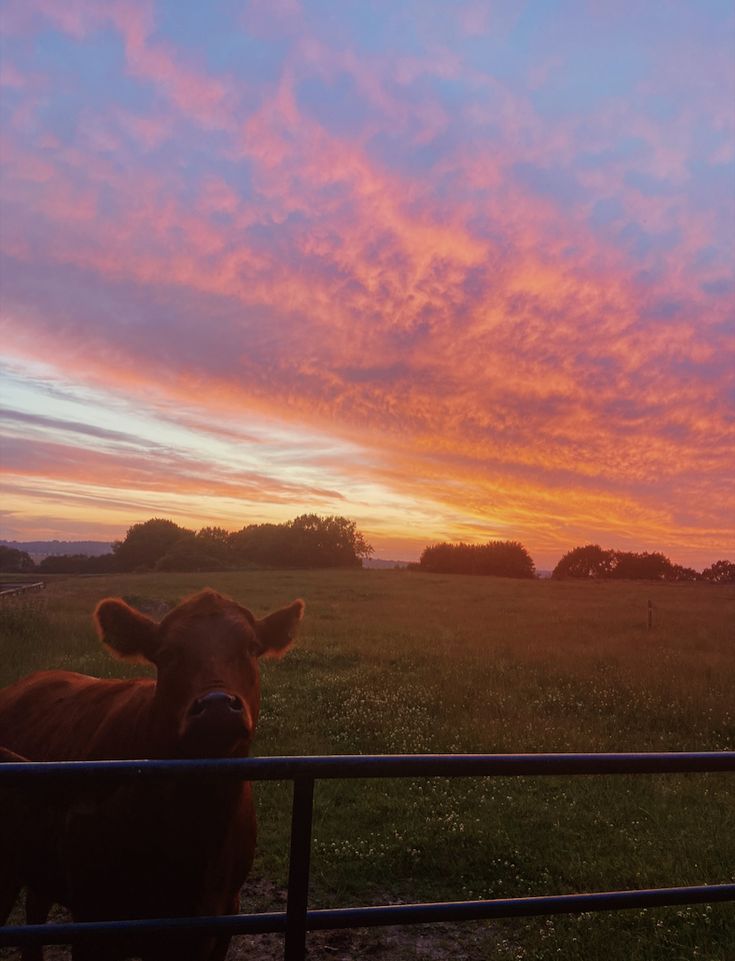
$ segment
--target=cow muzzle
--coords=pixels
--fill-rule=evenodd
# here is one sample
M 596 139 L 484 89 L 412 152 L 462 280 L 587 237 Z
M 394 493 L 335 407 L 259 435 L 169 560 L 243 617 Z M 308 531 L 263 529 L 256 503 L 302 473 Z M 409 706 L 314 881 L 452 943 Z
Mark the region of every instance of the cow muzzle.
M 194 700 L 190 706 L 184 722 L 183 737 L 189 748 L 195 748 L 205 756 L 213 752 L 224 752 L 240 741 L 251 738 L 252 730 L 252 723 L 249 711 L 241 698 L 223 690 L 212 690 Z

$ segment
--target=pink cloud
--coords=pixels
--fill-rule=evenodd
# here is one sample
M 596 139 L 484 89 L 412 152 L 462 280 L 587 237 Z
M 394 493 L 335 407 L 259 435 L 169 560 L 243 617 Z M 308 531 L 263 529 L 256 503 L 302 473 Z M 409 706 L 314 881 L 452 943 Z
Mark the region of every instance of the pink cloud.
M 127 68 L 131 74 L 152 83 L 169 102 L 185 115 L 207 128 L 227 127 L 232 121 L 226 104 L 231 93 L 226 82 L 209 76 L 199 64 L 187 63 L 169 44 L 151 39 L 155 24 L 155 7 L 151 0 L 117 0 L 101 5 L 91 0 L 69 0 L 61 5 L 50 0 L 31 0 L 27 3 L 12 2 L 4 17 L 6 34 L 12 35 L 32 32 L 38 18 L 48 20 L 65 33 L 81 41 L 110 23 L 122 34 Z
M 109 7 L 109 15 L 124 39 L 127 66 L 132 74 L 150 81 L 183 113 L 195 119 L 205 127 L 225 127 L 231 124 L 231 118 L 226 108 L 227 86 L 221 81 L 207 75 L 204 70 L 185 63 L 167 43 L 151 41 L 154 18 L 152 7 L 138 3 L 131 3 L 120 0 Z

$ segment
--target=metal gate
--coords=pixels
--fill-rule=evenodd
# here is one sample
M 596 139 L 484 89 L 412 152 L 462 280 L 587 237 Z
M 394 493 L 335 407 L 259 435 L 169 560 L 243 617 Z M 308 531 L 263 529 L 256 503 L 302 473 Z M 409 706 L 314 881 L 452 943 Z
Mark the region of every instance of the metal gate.
M 673 905 L 735 901 L 734 883 L 538 897 L 315 910 L 308 909 L 308 898 L 314 782 L 319 779 L 580 775 L 659 774 L 694 772 L 735 772 L 735 752 L 693 753 L 541 754 L 527 755 L 362 755 L 227 759 L 17 763 L 0 764 L 0 784 L 27 782 L 41 784 L 48 779 L 149 777 L 162 774 L 183 779 L 207 773 L 250 780 L 290 780 L 294 783 L 287 911 L 250 915 L 0 927 L 0 946 L 69 944 L 106 934 L 187 932 L 240 934 L 285 933 L 284 961 L 305 961 L 308 931 L 434 922 L 461 921 L 605 911 Z

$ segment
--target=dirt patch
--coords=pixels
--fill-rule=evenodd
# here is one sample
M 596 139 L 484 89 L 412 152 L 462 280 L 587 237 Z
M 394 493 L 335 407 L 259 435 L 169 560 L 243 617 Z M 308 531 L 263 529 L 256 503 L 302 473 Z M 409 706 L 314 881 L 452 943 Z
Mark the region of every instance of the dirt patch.
M 523 957 L 522 948 L 509 944 L 507 933 L 482 922 L 459 924 L 422 925 L 401 927 L 314 932 L 307 935 L 307 956 L 308 961 L 452 961 L 487 961 L 488 957 L 509 958 Z M 278 934 L 240 935 L 232 940 L 226 961 L 282 961 L 284 948 L 283 936 Z M 265 878 L 254 878 L 245 884 L 242 891 L 241 910 L 248 913 L 280 912 L 286 909 L 286 891 Z M 71 961 L 71 949 L 61 946 L 46 946 L 43 961 Z M 55 906 L 49 919 L 56 923 L 68 922 L 71 918 L 64 909 Z M 20 954 L 18 949 L 0 949 L 1 961 L 18 961 Z M 9 920 L 14 924 L 24 923 L 20 901 Z
M 495 953 L 503 946 L 510 948 L 505 932 L 494 930 L 486 923 L 423 925 L 314 932 L 307 934 L 307 958 L 311 961 L 410 961 L 487 961 L 488 957 L 517 957 L 517 949 L 514 945 L 510 954 Z M 283 961 L 283 935 L 269 934 L 238 937 L 232 941 L 226 961 Z M 243 886 L 241 905 L 243 912 L 272 912 L 286 910 L 286 891 L 264 878 L 253 878 Z M 383 903 L 390 903 L 392 896 L 386 895 Z
M 365 958 L 374 961 L 465 961 L 487 961 L 490 951 L 488 938 L 469 933 L 466 926 L 460 931 L 458 926 L 444 925 L 441 932 L 436 928 L 427 928 L 420 932 L 415 928 L 373 929 L 311 933 L 308 937 L 307 960 L 312 961 L 358 961 Z M 283 961 L 283 938 L 276 935 L 246 936 L 233 941 L 226 961 Z M 450 926 L 458 930 L 447 930 Z

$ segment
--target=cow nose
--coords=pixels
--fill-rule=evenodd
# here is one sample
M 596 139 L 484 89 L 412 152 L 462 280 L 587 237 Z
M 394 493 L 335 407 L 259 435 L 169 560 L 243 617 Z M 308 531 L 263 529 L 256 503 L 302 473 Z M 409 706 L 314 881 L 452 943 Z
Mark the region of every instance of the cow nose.
M 181 732 L 182 738 L 181 749 L 195 756 L 207 756 L 229 750 L 231 746 L 251 736 L 253 726 L 251 713 L 248 707 L 240 697 L 223 690 L 210 690 L 192 702 L 186 714 Z
M 195 700 L 192 704 L 189 710 L 189 716 L 194 717 L 210 711 L 217 712 L 224 712 L 231 711 L 237 714 L 242 714 L 244 705 L 242 700 L 238 696 L 219 690 L 215 690 L 203 695 Z

